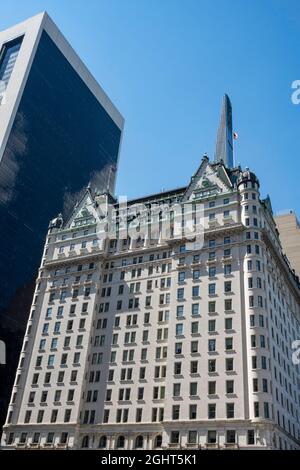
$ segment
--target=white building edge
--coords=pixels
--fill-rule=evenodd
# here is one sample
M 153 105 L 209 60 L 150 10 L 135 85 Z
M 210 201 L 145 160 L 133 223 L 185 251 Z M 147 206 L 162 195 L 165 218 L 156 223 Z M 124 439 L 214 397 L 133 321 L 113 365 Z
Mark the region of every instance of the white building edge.
M 1 162 L 6 145 L 17 111 L 35 55 L 43 30 L 48 34 L 55 44 L 65 57 L 111 118 L 122 131 L 124 124 L 124 119 L 112 102 L 60 31 L 46 12 L 42 12 L 12 27 L 0 32 L 0 49 L 7 43 L 23 36 L 22 46 L 18 54 L 18 59 L 14 65 L 8 85 L 5 91 L 5 98 L 0 107 L 0 160 Z
M 300 383 L 299 366 L 292 361 L 292 342 L 300 337 L 300 286 L 282 253 L 269 199 L 260 200 L 259 181 L 252 172 L 225 168 L 222 162 L 211 164 L 205 155 L 189 186 L 132 201 L 128 204 L 175 203 L 204 204 L 204 246 L 188 250 L 185 239 L 166 238 L 129 240 L 99 240 L 99 206 L 108 200 L 117 205 L 110 195 L 93 195 L 89 189 L 76 207 L 70 220 L 63 222 L 59 217 L 50 224 L 38 277 L 30 316 L 2 439 L 2 448 L 87 448 L 126 449 L 183 448 L 300 449 Z

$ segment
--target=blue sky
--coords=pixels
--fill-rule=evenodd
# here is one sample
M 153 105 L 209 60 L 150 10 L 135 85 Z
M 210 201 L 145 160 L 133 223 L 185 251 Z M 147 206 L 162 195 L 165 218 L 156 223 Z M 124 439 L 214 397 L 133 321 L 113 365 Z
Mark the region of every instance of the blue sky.
M 134 197 L 187 184 L 205 152 L 213 158 L 222 94 L 227 91 L 233 104 L 234 129 L 240 134 L 235 147 L 236 160 L 244 167 L 249 166 L 260 178 L 263 196 L 270 194 L 274 210 L 295 209 L 300 217 L 300 165 L 299 161 L 300 139 L 300 107 L 291 103 L 291 83 L 300 77 L 300 3 L 293 0 L 213 0 L 69 0 L 16 0 L 1 4 L 0 30 L 44 10 L 48 12 L 124 116 L 126 120 L 117 184 L 117 193 Z

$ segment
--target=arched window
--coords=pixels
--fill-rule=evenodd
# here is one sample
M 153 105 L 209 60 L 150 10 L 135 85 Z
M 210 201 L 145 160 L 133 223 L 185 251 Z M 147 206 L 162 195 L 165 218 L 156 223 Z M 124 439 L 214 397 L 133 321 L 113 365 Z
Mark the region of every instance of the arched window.
M 106 448 L 107 442 L 107 438 L 104 434 L 104 436 L 101 436 L 99 442 L 99 448 Z
M 135 448 L 143 448 L 143 436 L 140 435 L 136 437 L 135 444 Z
M 87 435 L 83 437 L 82 442 L 82 446 L 80 447 L 84 448 L 88 448 L 89 446 L 89 436 Z
M 162 437 L 163 436 L 160 435 L 156 436 L 155 441 L 155 447 L 157 448 L 162 446 Z
M 121 435 L 121 436 L 118 437 L 117 442 L 117 448 L 124 448 L 125 444 L 125 437 Z

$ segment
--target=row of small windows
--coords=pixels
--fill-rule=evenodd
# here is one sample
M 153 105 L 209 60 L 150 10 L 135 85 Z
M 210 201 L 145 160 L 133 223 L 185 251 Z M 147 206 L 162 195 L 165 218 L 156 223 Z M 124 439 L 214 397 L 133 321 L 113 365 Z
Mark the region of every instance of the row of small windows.
M 170 304 L 170 294 L 163 294 L 159 299 L 159 306 L 168 305 Z M 227 297 L 224 301 L 224 310 L 228 312 L 233 310 L 233 300 Z M 99 313 L 108 313 L 110 306 L 110 302 L 105 302 L 99 304 Z M 129 305 L 128 309 L 137 309 L 140 305 L 138 299 L 133 299 L 127 304 Z M 216 313 L 216 302 L 211 300 L 208 304 L 208 309 L 209 313 Z M 200 315 L 200 309 L 199 304 L 192 304 L 192 315 Z M 216 290 L 216 284 L 212 284 L 208 289 L 209 295 L 212 296 L 217 295 Z M 151 296 L 146 296 L 145 301 L 145 308 L 151 307 L 152 301 Z M 181 302 L 185 301 L 185 296 L 184 291 L 178 292 L 178 296 L 177 300 Z M 150 313 L 144 313 L 144 324 L 149 323 Z M 122 310 L 122 301 L 117 301 L 116 310 L 118 311 Z M 200 290 L 196 289 L 192 291 L 194 298 L 199 297 L 199 291 Z M 176 315 L 180 317 L 183 306 L 179 306 L 178 305 L 179 309 L 175 311 L 179 313 Z M 231 285 L 229 284 L 224 288 L 228 289 L 227 293 L 231 293 Z
M 130 401 L 132 389 L 128 387 L 129 388 L 120 388 L 118 391 L 118 401 Z M 153 400 L 161 399 L 165 399 L 165 386 L 153 386 Z M 212 396 L 217 399 L 217 381 L 208 381 L 208 396 Z M 194 397 L 198 397 L 198 382 L 190 382 L 189 387 L 189 396 Z M 226 394 L 235 394 L 234 380 L 226 380 L 225 385 L 225 390 Z M 181 383 L 179 382 L 173 384 L 173 397 L 181 397 Z M 136 400 L 144 400 L 144 387 L 137 387 L 137 393 Z M 160 378 L 164 378 L 166 375 L 166 368 L 160 371 L 158 370 L 155 371 L 155 377 Z M 112 395 L 113 391 L 110 387 L 106 392 L 106 396 L 105 400 L 109 402 L 112 400 Z M 262 379 L 262 392 L 268 393 L 267 379 Z M 128 374 L 126 374 L 126 369 L 122 369 L 120 379 L 121 381 L 128 380 Z M 258 379 L 252 379 L 257 382 L 253 382 L 253 391 L 258 392 Z M 98 400 L 93 396 L 93 401 Z M 89 398 L 85 401 L 91 401 Z
M 64 445 L 68 443 L 69 435 L 67 432 L 62 432 L 60 436 L 59 443 Z M 39 444 L 41 440 L 41 433 L 36 432 L 32 435 L 31 442 L 33 444 Z M 55 435 L 53 432 L 49 432 L 46 437 L 45 442 L 47 444 L 53 444 L 54 442 Z M 24 444 L 27 442 L 28 438 L 28 433 L 24 432 L 20 434 L 19 442 L 20 444 Z M 14 433 L 10 433 L 8 437 L 7 443 L 8 445 L 12 445 L 13 444 L 15 439 L 15 435 Z
M 124 449 L 125 447 L 126 441 L 125 436 L 121 435 L 119 435 L 116 440 L 116 441 L 115 445 L 116 449 Z M 143 448 L 144 444 L 144 437 L 141 435 L 139 435 L 135 438 L 134 443 L 134 448 L 139 449 Z M 89 448 L 90 446 L 90 437 L 85 435 L 82 439 L 81 447 L 84 448 Z M 105 436 L 101 436 L 99 440 L 99 442 L 98 447 L 103 449 L 107 447 L 107 437 Z M 155 438 L 154 443 L 154 447 L 159 449 L 162 445 L 162 436 L 158 434 Z
M 208 430 L 207 433 L 206 442 L 209 444 L 217 444 L 218 440 L 218 434 L 217 430 Z M 187 434 L 187 444 L 198 444 L 198 430 L 189 430 Z M 236 430 L 226 430 L 226 434 L 225 438 L 227 444 L 235 444 L 237 440 Z M 179 445 L 181 440 L 181 435 L 180 431 L 175 430 L 170 432 L 170 444 Z M 126 441 L 125 436 L 119 435 L 116 440 L 115 445 L 115 449 L 124 449 L 126 445 Z M 255 430 L 247 430 L 247 445 L 255 445 Z M 134 441 L 134 448 L 143 448 L 145 440 L 142 435 L 138 435 Z M 85 435 L 82 439 L 81 448 L 90 448 L 90 437 Z M 106 436 L 100 436 L 98 447 L 101 448 L 106 448 L 108 440 Z M 154 440 L 154 448 L 160 448 L 162 445 L 162 435 L 157 435 Z

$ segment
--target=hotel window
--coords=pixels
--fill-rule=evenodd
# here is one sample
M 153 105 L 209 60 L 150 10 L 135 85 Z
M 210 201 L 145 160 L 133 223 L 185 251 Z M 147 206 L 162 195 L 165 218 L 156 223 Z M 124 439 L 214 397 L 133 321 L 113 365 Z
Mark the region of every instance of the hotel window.
M 210 266 L 209 269 L 209 277 L 215 277 L 216 275 L 216 267 L 214 266 Z
M 136 411 L 136 422 L 141 422 L 142 420 L 142 413 L 143 409 L 141 408 L 137 408 Z
M 232 318 L 225 318 L 225 330 L 232 330 Z
M 254 417 L 259 417 L 259 402 L 254 402 Z
M 225 338 L 225 348 L 228 352 L 228 350 L 232 350 L 233 348 L 233 338 L 229 337 L 231 338 Z
M 269 404 L 268 402 L 264 402 L 264 418 L 268 419 L 270 418 L 269 411 Z
M 61 322 L 55 322 L 54 329 L 54 333 L 59 333 L 60 331 Z
M 175 362 L 174 365 L 174 375 L 181 375 L 181 369 L 182 367 L 181 362 Z
M 183 325 L 182 323 L 178 323 L 177 325 L 176 323 L 176 336 L 180 336 L 183 335 Z
M 184 315 L 184 306 L 177 306 L 176 313 L 176 317 L 178 318 L 182 318 Z
M 232 299 L 225 299 L 224 304 L 225 311 L 232 311 Z
M 189 406 L 189 419 L 194 420 L 192 419 L 197 419 L 197 405 L 195 404 L 193 404 Z
M 231 264 L 225 264 L 224 267 L 224 274 L 226 275 L 230 275 L 232 271 L 232 267 Z
M 73 363 L 75 364 L 79 364 L 80 360 L 80 353 L 76 352 L 74 355 Z
M 190 372 L 191 374 L 195 374 L 198 373 L 198 361 L 191 361 L 190 364 Z
M 209 320 L 208 323 L 208 331 L 211 332 L 215 332 L 216 330 L 216 321 L 214 320 Z
M 199 304 L 197 303 L 193 304 L 192 305 L 192 316 L 198 316 L 199 314 Z
M 196 444 L 197 442 L 197 431 L 189 431 L 188 434 L 188 443 L 191 444 Z
M 199 322 L 192 322 L 191 325 L 191 334 L 198 334 L 199 330 Z
M 174 384 L 173 385 L 173 396 L 175 397 L 179 397 L 180 395 L 181 388 L 181 384 L 180 383 L 176 383 Z
M 55 423 L 57 420 L 58 410 L 52 410 L 50 422 L 53 423 Z
M 191 344 L 191 354 L 199 353 L 198 352 L 198 341 L 192 341 Z
M 181 301 L 182 300 L 184 299 L 184 288 L 178 288 L 177 291 L 177 300 Z
M 64 340 L 64 348 L 68 348 L 70 346 L 71 336 L 66 336 Z
M 261 368 L 263 369 L 267 369 L 267 361 L 265 356 L 262 356 L 261 359 Z
M 216 382 L 214 381 L 209 381 L 208 384 L 208 395 L 215 395 L 216 393 Z
M 197 382 L 191 382 L 190 385 L 190 396 L 197 396 Z
M 172 431 L 171 434 L 171 444 L 179 444 L 180 436 L 180 435 L 179 431 Z
M 193 286 L 192 289 L 192 297 L 198 297 L 199 295 L 199 286 Z
M 215 301 L 211 301 L 209 302 L 208 303 L 208 309 L 209 313 L 216 313 L 216 303 Z
M 255 443 L 255 435 L 254 430 L 248 430 L 247 435 L 247 444 L 250 445 L 254 445 Z
M 37 419 L 37 423 L 42 423 L 44 414 L 44 410 L 39 410 L 38 412 Z
M 260 346 L 261 348 L 265 348 L 265 337 L 264 335 L 260 335 Z
M 40 440 L 40 433 L 34 433 L 32 441 L 33 444 L 38 444 Z
M 66 411 L 65 409 L 64 422 L 64 423 L 68 423 L 70 422 L 72 410 L 68 409 Z M 95 413 L 92 409 L 90 419 L 90 423 L 93 423 L 94 419 L 93 421 L 93 413 Z
M 67 432 L 63 432 L 61 435 L 60 442 L 62 444 L 66 444 L 68 440 L 68 434 Z
M 227 430 L 226 433 L 226 443 L 230 444 L 234 444 L 236 441 L 236 431 L 234 430 Z
M 25 423 L 29 423 L 31 418 L 32 411 L 31 410 L 27 410 L 25 414 L 25 417 L 24 421 Z
M 21 433 L 20 440 L 19 442 L 22 444 L 25 444 L 27 437 L 27 433 Z
M 232 285 L 231 281 L 225 281 L 224 284 L 224 292 L 227 293 L 233 292 L 232 291 Z
M 227 380 L 226 383 L 226 393 L 229 394 L 233 394 L 234 392 L 234 381 L 232 380 Z
M 181 342 L 177 342 L 176 344 L 175 342 L 175 355 L 179 355 L 182 354 L 182 344 Z
M 233 371 L 234 369 L 234 363 L 233 358 L 226 358 L 225 361 L 225 368 L 227 372 L 229 371 Z
M 71 373 L 70 383 L 71 382 L 76 382 L 77 378 L 77 374 L 78 372 L 73 370 Z
M 200 278 L 200 270 L 193 270 L 193 280 L 199 280 Z
M 209 248 L 212 248 L 216 246 L 216 240 L 214 239 L 210 239 L 209 242 Z
M 147 348 L 143 348 L 141 351 L 141 360 L 146 360 L 147 358 Z
M 46 315 L 46 319 L 50 318 L 52 314 L 52 307 L 48 307 L 50 308 L 47 308 Z
M 62 291 L 60 295 L 60 301 L 65 301 L 67 294 L 67 292 L 66 291 Z
M 215 295 L 216 293 L 216 285 L 214 282 L 213 284 L 209 284 L 208 287 L 208 291 L 209 295 Z
M 185 281 L 185 273 L 184 271 L 180 271 L 178 274 L 178 282 L 180 283 Z
M 180 405 L 173 405 L 172 408 L 172 419 L 174 420 L 178 420 L 180 415 Z
M 208 351 L 210 352 L 214 352 L 216 349 L 216 340 L 214 339 L 209 339 L 208 342 Z
M 49 355 L 48 358 L 48 366 L 52 367 L 54 365 L 54 361 L 55 357 L 54 355 Z
M 149 335 L 149 331 L 148 330 L 144 330 L 142 334 L 142 340 L 143 342 L 147 342 L 148 340 Z
M 216 417 L 216 404 L 208 404 L 208 419 L 215 419 Z
M 208 371 L 209 373 L 213 373 L 216 372 L 216 361 L 215 359 L 212 359 L 208 360 Z
M 217 440 L 217 432 L 214 430 L 209 430 L 207 433 L 207 442 L 211 444 L 215 444 Z

